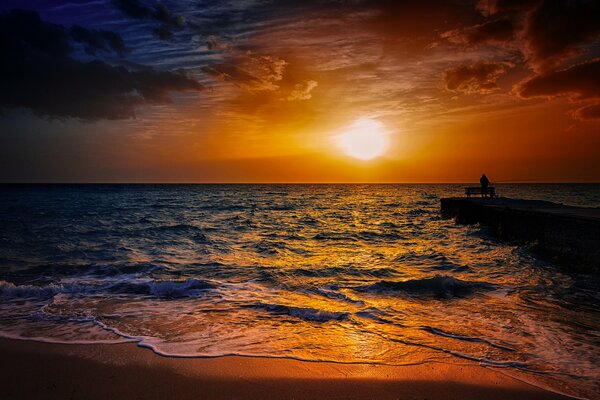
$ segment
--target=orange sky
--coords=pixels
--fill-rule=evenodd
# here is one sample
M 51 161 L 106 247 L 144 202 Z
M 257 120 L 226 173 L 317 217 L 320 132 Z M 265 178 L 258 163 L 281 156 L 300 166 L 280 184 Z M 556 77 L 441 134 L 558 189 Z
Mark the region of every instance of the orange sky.
M 75 45 L 65 61 L 83 64 L 97 59 L 107 64 L 107 68 L 138 68 L 131 65 L 143 64 L 172 75 L 184 73 L 186 82 L 152 74 L 142 88 L 123 89 L 127 95 L 139 93 L 140 98 L 118 109 L 122 92 L 100 99 L 101 86 L 81 95 L 82 102 L 90 101 L 90 109 L 74 109 L 60 91 L 53 92 L 53 108 L 32 100 L 4 96 L 0 121 L 0 181 L 171 182 L 470 182 L 484 172 L 494 181 L 600 181 L 600 71 L 598 23 L 588 17 L 599 5 L 584 1 L 554 5 L 549 1 L 433 2 L 425 6 L 415 2 L 292 2 L 285 11 L 275 5 L 265 9 L 243 3 L 221 13 L 246 16 L 231 22 L 205 27 L 199 23 L 211 10 L 199 10 L 186 2 L 168 4 L 174 18 L 182 15 L 187 23 L 167 25 L 175 35 L 166 42 L 148 33 L 147 22 L 113 8 L 98 11 L 88 27 L 109 27 L 122 36 L 125 45 L 136 42 L 136 47 L 120 59 L 100 53 L 81 55 Z M 385 125 L 389 146 L 382 156 L 367 161 L 351 158 L 333 140 L 358 118 L 371 118 Z M 68 27 L 84 10 L 65 12 L 51 8 L 38 10 L 42 23 Z M 60 74 L 51 82 L 40 81 L 39 85 L 74 84 Z M 23 82 L 20 92 L 36 90 Z M 105 111 L 103 101 L 114 102 Z

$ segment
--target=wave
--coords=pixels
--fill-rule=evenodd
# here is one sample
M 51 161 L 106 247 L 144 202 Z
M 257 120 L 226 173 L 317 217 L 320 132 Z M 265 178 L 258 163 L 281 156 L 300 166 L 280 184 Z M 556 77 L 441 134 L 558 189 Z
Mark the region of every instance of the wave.
M 173 225 L 162 225 L 145 228 L 139 231 L 142 236 L 151 235 L 149 236 L 162 235 L 168 235 L 172 234 L 177 235 L 182 235 L 183 238 L 189 238 L 198 243 L 205 243 L 209 245 L 210 241 L 204 233 L 204 229 L 198 227 L 194 225 L 186 224 L 175 224 Z
M 260 241 L 249 247 L 253 248 L 257 253 L 261 254 L 272 255 L 276 255 L 284 251 L 289 250 L 286 242 L 274 240 L 268 241 Z
M 303 216 L 302 218 L 298 219 L 298 223 L 310 226 L 316 226 L 321 224 L 321 221 L 318 219 L 311 216 Z
M 428 326 L 424 326 L 420 329 L 430 333 L 436 335 L 450 338 L 464 341 L 473 342 L 483 343 L 488 345 L 502 350 L 514 352 L 515 349 L 508 347 L 496 344 L 492 342 L 482 338 L 468 336 L 451 333 L 444 331 L 440 329 Z
M 392 231 L 390 232 L 365 231 L 364 231 L 358 232 L 358 237 L 363 240 L 401 240 L 405 238 L 404 236 Z
M 293 275 L 308 277 L 342 277 L 346 276 L 357 277 L 390 277 L 396 275 L 397 271 L 391 268 L 366 268 L 344 267 L 319 267 L 317 268 L 297 268 L 286 270 L 286 271 Z
M 47 298 L 51 297 L 65 289 L 63 286 L 52 284 L 46 286 L 26 285 L 15 285 L 14 283 L 1 280 L 0 283 L 0 297 L 7 298 Z
M 142 295 L 166 299 L 170 299 L 192 297 L 198 297 L 203 294 L 208 290 L 217 287 L 213 283 L 208 281 L 191 278 L 183 281 L 169 280 L 165 281 L 127 282 L 115 282 L 99 284 L 69 284 L 65 285 L 61 284 L 37 285 L 16 285 L 12 282 L 0 281 L 0 297 L 9 299 L 24 298 L 47 299 L 59 294 L 93 294 L 104 293 L 131 294 Z
M 346 232 L 320 232 L 312 237 L 313 240 L 322 241 L 349 241 L 353 242 L 360 241 L 366 241 L 381 240 L 386 241 L 401 240 L 405 238 L 404 236 L 392 231 L 388 232 L 374 231 L 361 231 L 356 233 Z
M 313 292 L 316 294 L 335 300 L 352 304 L 359 305 L 364 305 L 364 302 L 361 300 L 354 299 L 338 291 L 321 288 L 314 288 L 316 289 L 308 290 L 308 292 Z
M 444 254 L 431 250 L 432 251 L 418 252 L 411 251 L 401 254 L 394 258 L 394 261 L 400 263 L 413 266 L 424 267 L 432 270 L 458 272 L 464 272 L 472 270 L 468 266 L 457 264 L 449 260 Z
M 312 237 L 313 240 L 322 241 L 357 241 L 361 239 L 355 234 L 351 234 L 340 232 L 320 232 Z
M 347 312 L 339 312 L 322 310 L 306 307 L 297 307 L 284 305 L 263 303 L 260 302 L 253 305 L 252 308 L 261 309 L 276 315 L 287 315 L 307 321 L 315 322 L 344 321 L 350 319 L 350 314 Z
M 450 276 L 442 275 L 435 275 L 434 277 L 401 281 L 380 281 L 375 284 L 360 286 L 353 289 L 363 292 L 380 293 L 401 292 L 420 297 L 450 298 L 457 297 L 466 297 L 471 295 L 478 291 L 485 290 L 493 290 L 495 286 L 485 282 L 478 282 L 464 281 Z
M 357 312 L 354 315 L 362 319 L 366 319 L 380 323 L 401 326 L 401 325 L 390 320 L 382 317 L 379 315 L 388 315 L 385 313 L 383 313 L 379 310 L 372 308 L 368 308 L 370 309 Z
M 166 299 L 188 298 L 199 297 L 208 290 L 216 287 L 213 283 L 203 280 L 191 278 L 184 281 L 169 280 L 165 281 L 156 281 L 141 283 L 128 283 L 112 285 L 107 288 L 109 292 L 127 293 L 146 295 Z
M 126 275 L 131 275 L 170 272 L 164 265 L 148 262 L 138 263 L 130 262 L 132 263 L 124 262 L 126 263 L 112 264 L 43 264 L 19 272 L 19 278 L 23 279 L 32 278 L 38 280 L 42 277 L 47 277 L 53 279 L 72 276 L 101 276 L 110 277 Z
M 416 217 L 429 214 L 432 214 L 432 211 L 430 210 L 419 208 L 413 208 L 405 212 L 405 216 L 412 217 Z M 429 203 L 425 203 L 425 205 L 430 205 Z

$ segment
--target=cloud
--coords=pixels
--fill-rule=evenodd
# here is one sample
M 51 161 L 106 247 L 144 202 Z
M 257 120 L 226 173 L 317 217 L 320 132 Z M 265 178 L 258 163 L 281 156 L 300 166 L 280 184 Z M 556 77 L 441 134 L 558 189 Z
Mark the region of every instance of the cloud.
M 185 26 L 186 22 L 184 16 L 177 16 L 171 13 L 164 4 L 158 3 L 160 4 L 155 5 L 152 13 L 150 14 L 158 21 L 170 25 L 174 26 L 181 27 Z
M 140 70 L 130 70 L 121 66 L 111 66 L 99 60 L 84 63 L 71 57 L 72 49 L 67 31 L 61 26 L 41 20 L 37 12 L 14 10 L 0 15 L 0 48 L 4 59 L 0 66 L 0 76 L 2 80 L 2 90 L 0 94 L 0 107 L 25 107 L 40 115 L 52 117 L 71 117 L 86 120 L 130 118 L 134 116 L 136 107 L 148 104 L 160 104 L 169 102 L 171 91 L 197 91 L 203 88 L 196 80 L 180 74 L 158 71 L 148 68 Z M 99 32 L 83 30 L 89 32 L 92 38 L 82 39 L 89 47 L 98 45 L 93 40 Z M 114 48 L 109 41 L 99 43 Z
M 172 31 L 169 29 L 163 26 L 157 26 L 159 27 L 155 27 L 152 31 L 153 35 L 161 39 L 162 40 L 168 40 L 172 39 L 174 35 Z
M 73 25 L 69 31 L 71 36 L 76 42 L 83 43 L 85 52 L 91 55 L 95 55 L 97 51 L 109 52 L 112 51 L 121 57 L 129 51 L 126 47 L 120 35 L 115 32 L 103 30 L 95 30 L 87 29 L 77 25 Z
M 152 15 L 152 10 L 139 1 L 137 0 L 112 0 L 112 3 L 116 6 L 125 14 L 130 17 L 135 18 L 144 18 Z
M 265 55 L 255 55 L 251 53 L 247 53 L 243 55 L 233 56 L 226 62 L 220 64 L 216 64 L 204 67 L 202 71 L 218 80 L 231 82 L 252 91 L 273 91 L 279 89 L 277 82 L 282 81 L 285 69 L 288 64 L 285 60 L 275 56 Z
M 506 47 L 519 48 L 529 66 L 537 72 L 546 72 L 560 67 L 566 61 L 587 51 L 589 46 L 595 43 L 600 37 L 600 23 L 597 16 L 600 15 L 600 2 L 596 0 L 481 0 L 476 7 L 488 20 L 482 23 L 468 27 L 446 31 L 440 36 L 451 42 L 469 48 L 486 43 L 494 43 Z
M 456 29 L 444 32 L 441 37 L 446 39 L 452 43 L 462 45 L 466 47 L 472 47 L 489 42 L 504 43 L 513 39 L 518 27 L 518 22 L 514 19 L 510 17 L 505 17 L 469 27 L 461 29 Z
M 482 93 L 489 93 L 499 89 L 497 82 L 500 77 L 505 73 L 510 66 L 508 63 L 501 63 L 480 61 L 470 65 L 463 65 L 447 70 L 444 74 L 444 85 L 446 90 L 454 92 L 459 92 L 467 94 Z
M 600 1 L 594 0 L 543 0 L 540 5 L 528 14 L 525 24 L 524 34 L 525 46 L 524 50 L 533 67 L 540 72 L 547 71 L 557 67 L 565 60 L 582 52 L 582 46 L 594 42 L 600 36 Z
M 511 13 L 529 10 L 536 6 L 542 0 L 480 0 L 476 7 L 483 15 L 488 16 L 501 13 Z
M 209 51 L 210 50 L 226 50 L 230 48 L 228 44 L 221 41 L 215 36 L 211 35 L 207 38 L 206 45 Z
M 135 19 L 151 19 L 162 24 L 159 26 L 152 29 L 153 34 L 163 40 L 170 40 L 173 36 L 171 28 L 182 27 L 186 25 L 185 17 L 172 14 L 168 8 L 163 3 L 158 3 L 151 7 L 138 0 L 112 0 L 112 3 L 126 15 Z
M 577 119 L 582 120 L 600 119 L 600 100 L 599 102 L 587 105 L 575 110 L 573 113 L 573 117 Z
M 571 113 L 574 118 L 582 120 L 600 118 L 600 59 L 594 59 L 592 61 L 580 64 L 561 70 L 551 72 L 541 75 L 537 75 L 520 83 L 515 86 L 515 92 L 522 98 L 552 98 L 560 96 L 567 96 L 573 101 L 585 104 Z
M 549 98 L 566 95 L 576 99 L 593 98 L 600 98 L 600 59 L 594 59 L 592 61 L 580 64 L 561 70 L 555 71 L 540 75 L 537 75 L 516 85 L 515 90 L 521 98 L 529 98 L 540 97 Z
M 255 85 L 259 85 L 263 82 L 258 78 L 238 67 L 233 63 L 223 63 L 204 67 L 201 70 L 208 75 L 220 81 L 230 82 L 242 85 L 254 86 Z
M 318 86 L 318 82 L 313 80 L 306 80 L 302 82 L 295 85 L 293 90 L 292 90 L 287 98 L 288 101 L 304 100 L 308 100 L 312 98 L 311 91 Z

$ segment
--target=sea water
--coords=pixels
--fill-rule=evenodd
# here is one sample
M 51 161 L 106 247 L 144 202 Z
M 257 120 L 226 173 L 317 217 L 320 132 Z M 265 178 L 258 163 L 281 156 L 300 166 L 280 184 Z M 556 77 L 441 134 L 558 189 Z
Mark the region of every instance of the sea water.
M 59 343 L 116 343 L 134 341 L 165 356 L 209 357 L 239 355 L 398 365 L 438 362 L 461 364 L 477 363 L 562 392 L 590 398 L 600 391 L 600 280 L 595 276 L 573 274 L 537 256 L 533 248 L 500 242 L 481 226 L 461 226 L 439 216 L 440 197 L 462 195 L 463 185 L 20 185 L 0 187 L 0 336 Z M 500 194 L 512 197 L 541 199 L 594 208 L 600 205 L 600 185 L 498 185 Z

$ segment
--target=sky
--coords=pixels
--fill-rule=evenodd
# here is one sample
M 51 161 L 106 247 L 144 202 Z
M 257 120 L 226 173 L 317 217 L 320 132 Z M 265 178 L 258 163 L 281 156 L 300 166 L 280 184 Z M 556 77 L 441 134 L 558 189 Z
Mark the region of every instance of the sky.
M 171 1 L 135 0 L 53 1 L 2 0 L 0 10 L 0 182 L 182 182 L 197 183 L 310 182 L 476 182 L 483 171 L 495 182 L 600 182 L 600 3 L 596 0 L 440 0 L 418 1 L 388 0 L 195 0 Z M 356 158 L 339 141 L 358 124 L 364 128 L 359 148 L 384 139 L 385 149 L 371 159 Z

